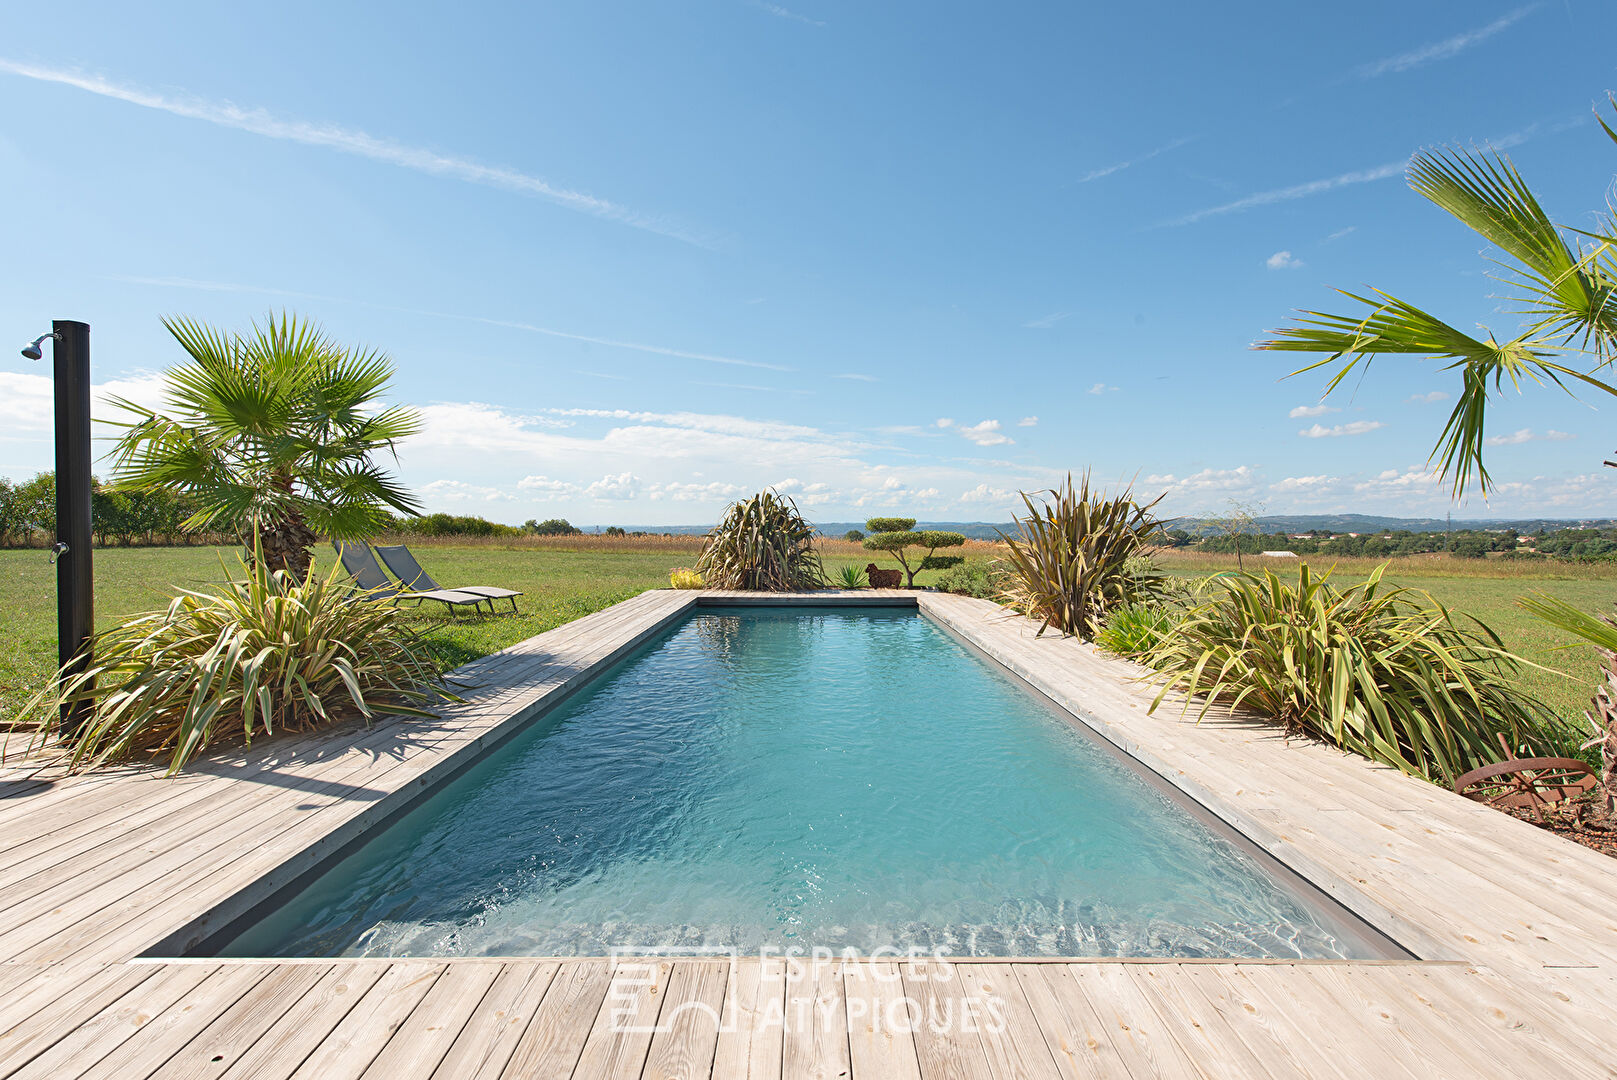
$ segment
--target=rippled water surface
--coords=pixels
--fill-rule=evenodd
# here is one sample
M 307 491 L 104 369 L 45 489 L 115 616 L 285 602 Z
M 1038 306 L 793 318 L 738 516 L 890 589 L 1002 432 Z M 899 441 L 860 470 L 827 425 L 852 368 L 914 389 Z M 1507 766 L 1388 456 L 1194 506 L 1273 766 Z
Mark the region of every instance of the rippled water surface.
M 1337 913 L 1301 901 L 1237 845 L 1215 832 L 992 665 L 913 611 L 744 609 L 695 615 L 453 782 L 229 945 L 226 955 L 587 955 L 625 946 L 916 948 L 958 955 L 1366 956 L 1376 954 Z

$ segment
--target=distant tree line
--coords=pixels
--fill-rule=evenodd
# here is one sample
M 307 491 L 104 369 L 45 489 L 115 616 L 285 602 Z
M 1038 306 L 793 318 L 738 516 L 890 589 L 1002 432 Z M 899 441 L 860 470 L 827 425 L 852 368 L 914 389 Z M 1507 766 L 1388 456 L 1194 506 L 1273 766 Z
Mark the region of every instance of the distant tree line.
M 1327 555 L 1381 558 L 1444 552 L 1459 557 L 1484 558 L 1491 556 L 1508 558 L 1617 559 L 1617 529 L 1565 529 L 1528 535 L 1511 528 L 1496 530 L 1459 529 L 1448 532 L 1416 532 L 1405 530 L 1378 533 L 1338 534 L 1316 529 L 1306 534 L 1260 533 L 1196 537 L 1182 527 L 1162 532 L 1162 543 L 1170 547 L 1226 554 L 1254 554 L 1264 551 L 1290 551 L 1300 555 Z
M 233 541 L 232 537 L 213 532 L 190 533 L 181 526 L 198 508 L 191 497 L 167 491 L 140 492 L 115 490 L 92 479 L 92 536 L 98 545 L 111 546 L 208 544 Z M 56 492 L 54 472 L 48 471 L 19 483 L 0 477 L 0 548 L 44 547 L 52 543 L 56 530 Z

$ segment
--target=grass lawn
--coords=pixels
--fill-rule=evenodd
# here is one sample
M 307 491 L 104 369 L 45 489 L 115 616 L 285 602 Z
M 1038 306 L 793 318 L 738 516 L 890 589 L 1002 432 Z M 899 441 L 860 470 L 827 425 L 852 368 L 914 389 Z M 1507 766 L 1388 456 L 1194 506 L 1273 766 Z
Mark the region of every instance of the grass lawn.
M 561 539 L 537 542 L 418 546 L 423 565 L 441 582 L 503 586 L 524 591 L 520 614 L 453 618 L 430 609 L 418 617 L 420 625 L 447 666 L 454 666 L 668 582 L 669 569 L 694 563 L 699 539 Z M 1564 716 L 1579 717 L 1596 680 L 1597 664 L 1591 649 L 1562 650 L 1572 640 L 1515 608 L 1515 599 L 1538 589 L 1592 612 L 1617 611 L 1617 567 L 1495 562 L 1442 558 L 1401 560 L 1388 573 L 1389 580 L 1427 590 L 1444 603 L 1488 622 L 1520 655 L 1567 675 L 1527 670 L 1523 683 Z M 55 660 L 54 570 L 39 550 L 0 550 L 0 712 L 0 718 L 12 716 L 51 676 Z M 106 626 L 131 613 L 162 607 L 175 587 L 194 587 L 222 579 L 221 564 L 235 566 L 232 550 L 209 548 L 111 548 L 96 551 L 97 625 Z M 894 566 L 892 560 L 841 541 L 829 541 L 824 550 L 827 573 L 835 576 L 844 564 Z M 1168 553 L 1163 560 L 1174 573 L 1193 576 L 1233 567 L 1233 559 Z M 1338 560 L 1337 579 L 1347 583 L 1360 577 L 1376 564 L 1370 560 Z M 989 545 L 971 545 L 972 557 L 984 557 Z M 931 584 L 936 573 L 918 575 L 918 583 Z M 1282 573 L 1295 573 L 1294 565 L 1278 564 Z

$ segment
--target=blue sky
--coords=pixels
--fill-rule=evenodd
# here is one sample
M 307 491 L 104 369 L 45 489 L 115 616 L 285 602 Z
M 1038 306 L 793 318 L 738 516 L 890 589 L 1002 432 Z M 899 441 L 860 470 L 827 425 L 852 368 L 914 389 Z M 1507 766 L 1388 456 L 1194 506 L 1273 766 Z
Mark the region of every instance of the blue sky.
M 582 523 L 705 523 L 733 496 L 775 484 L 823 521 L 899 512 L 927 519 L 1005 520 L 1020 490 L 1046 486 L 1069 468 L 1167 493 L 1170 512 L 1211 512 L 1233 497 L 1278 512 L 1445 513 L 1450 502 L 1422 464 L 1452 402 L 1453 380 L 1426 363 L 1380 361 L 1356 391 L 1317 406 L 1321 382 L 1248 347 L 1299 307 L 1332 307 L 1331 286 L 1379 285 L 1457 323 L 1513 331 L 1475 237 L 1407 189 L 1401 167 L 1417 147 L 1460 142 L 1505 146 L 1559 221 L 1586 228 L 1607 194 L 1617 156 L 1590 113 L 1616 83 L 1617 7 L 1606 2 L 1064 5 L 722 0 L 708 3 L 180 5 L 9 5 L 0 24 L 0 194 L 8 211 L 0 320 L 20 346 L 58 316 L 91 322 L 97 384 L 150 399 L 162 369 L 180 358 L 158 317 L 178 313 L 235 328 L 282 306 L 319 320 L 335 337 L 385 350 L 397 361 L 396 398 L 423 408 L 427 429 L 401 450 L 401 472 L 430 508 L 516 521 L 562 515 Z M 1467 516 L 1612 515 L 1609 422 L 1593 406 L 1544 390 L 1502 402 L 1492 419 L 1498 495 L 1454 508 Z M 0 475 L 23 476 L 50 464 L 47 368 L 0 352 Z

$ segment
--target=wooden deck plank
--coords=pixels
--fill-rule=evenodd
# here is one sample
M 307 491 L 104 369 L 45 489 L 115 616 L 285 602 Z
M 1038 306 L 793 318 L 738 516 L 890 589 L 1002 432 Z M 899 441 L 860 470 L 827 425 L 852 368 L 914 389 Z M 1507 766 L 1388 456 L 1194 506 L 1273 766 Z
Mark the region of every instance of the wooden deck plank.
M 659 1016 L 658 1028 L 653 1036 L 642 1073 L 643 1080 L 697 1080 L 711 1075 L 726 992 L 732 965 L 719 961 L 680 961 L 675 964 L 666 989 L 667 998 Z
M 1140 1075 L 1193 1077 L 1202 1075 L 1168 1025 L 1160 1019 L 1119 963 L 1068 964 L 1074 988 L 1083 995 L 1093 1013 L 1107 1031 L 1133 1074 Z
M 360 1077 L 448 969 L 446 964 L 421 962 L 401 962 L 391 966 L 300 1064 L 287 1075 L 298 1080 L 340 1080 Z
M 188 965 L 163 968 L 88 1018 L 63 1031 L 50 1047 L 11 1074 L 17 1080 L 55 1080 L 79 1076 L 134 1035 L 151 1020 L 182 999 L 217 970 L 214 966 Z
M 509 1061 L 561 965 L 556 962 L 517 961 L 504 964 L 480 1005 L 461 1030 L 432 1075 L 436 1080 L 496 1080 Z
M 999 1080 L 1058 1080 L 1060 1071 L 1018 980 L 1013 975 L 1009 964 L 956 965 L 957 975 L 963 982 L 968 1000 L 983 1002 L 984 1006 L 979 1023 L 980 1039 L 992 1076 Z
M 501 971 L 501 963 L 472 961 L 449 965 L 360 1076 L 366 1080 L 389 1080 L 402 1075 L 427 1075 L 434 1071 L 476 1011 Z
M 512 1055 L 496 1075 L 511 1079 L 544 1076 L 564 1077 L 571 1075 L 596 1017 L 600 1014 L 611 982 L 611 965 L 605 961 L 572 961 L 563 964 L 552 980 L 520 1038 Z
M 284 1080 L 345 1020 L 356 1004 L 366 996 L 389 970 L 388 965 L 376 964 L 361 965 L 339 964 L 334 966 L 259 1037 L 239 1053 L 223 1075 L 223 1080 Z
M 980 1018 L 976 1003 L 969 1001 L 961 976 L 954 965 L 936 962 L 906 962 L 902 967 L 906 991 L 919 1007 L 914 1037 L 921 1076 L 927 1080 L 979 1080 L 993 1076 L 978 1031 Z
M 0 1021 L 0 1078 L 9 1077 L 83 1023 L 98 1014 L 157 973 L 156 968 L 132 968 L 123 964 L 88 969 L 63 969 L 48 973 L 34 982 L 8 992 L 3 999 L 3 1017 Z
M 260 970 L 256 981 L 246 993 L 180 1049 L 152 1072 L 151 1076 L 181 1080 L 217 1080 L 227 1071 L 299 1001 L 333 970 L 325 965 L 274 965 Z
M 1282 1080 L 1300 1073 L 1295 1064 L 1272 1054 L 1258 1055 L 1232 1030 L 1230 1017 L 1219 1010 L 1197 991 L 1185 974 L 1186 965 L 1134 965 L 1123 968 L 1156 1016 L 1157 1022 L 1165 1026 L 1201 1072 L 1216 1077 L 1227 1077 L 1233 1080 Z
M 145 1080 L 242 998 L 264 974 L 263 970 L 240 966 L 220 968 L 176 1002 L 156 1016 L 110 1053 L 79 1074 L 82 1080 Z
M 846 1076 L 851 1068 L 846 1006 L 840 961 L 805 959 L 793 959 L 786 962 L 784 1031 L 782 1038 L 782 1075 L 785 1080 L 832 1080 Z
M 782 1073 L 786 977 L 786 963 L 777 957 L 736 964 L 731 970 L 726 991 L 724 1016 L 715 1050 L 713 1076 L 741 1080 L 780 1080 Z
M 667 998 L 666 989 L 672 966 L 669 962 L 660 960 L 620 961 L 614 965 L 607 995 L 595 1017 L 571 1075 L 584 1080 L 637 1080 L 641 1073 L 661 1009 Z
M 920 1080 L 919 1062 L 915 1046 L 914 1024 L 917 1018 L 912 1015 L 899 963 L 887 961 L 846 964 L 843 975 L 851 1071 L 852 1076 L 888 1077 L 894 1080 Z

